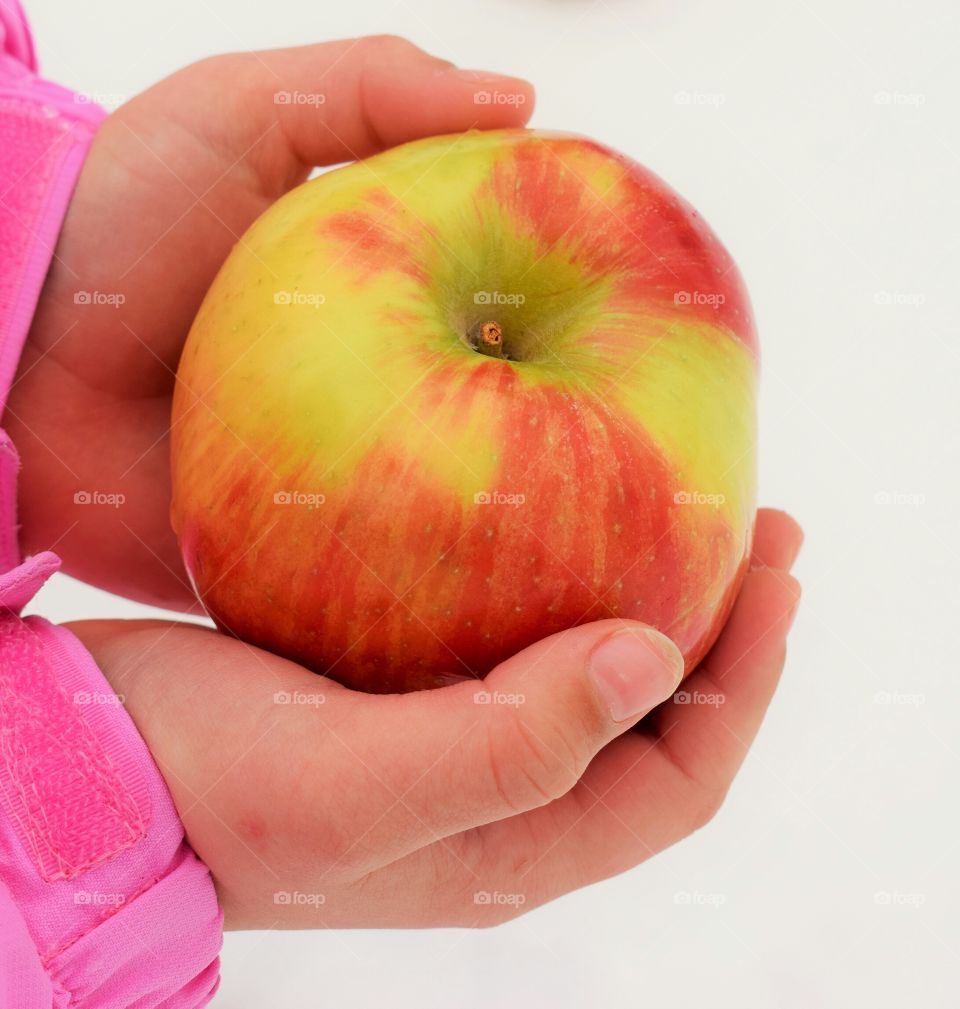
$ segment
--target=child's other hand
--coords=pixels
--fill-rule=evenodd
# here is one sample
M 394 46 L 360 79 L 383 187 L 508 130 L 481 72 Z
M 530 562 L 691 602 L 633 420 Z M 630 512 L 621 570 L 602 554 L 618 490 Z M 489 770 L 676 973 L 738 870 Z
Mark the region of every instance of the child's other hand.
M 564 893 L 628 869 L 693 832 L 716 812 L 756 733 L 783 667 L 786 634 L 799 597 L 799 586 L 787 572 L 800 545 L 800 528 L 782 512 L 758 513 L 753 563 L 729 621 L 715 647 L 682 687 L 691 698 L 713 696 L 715 703 L 663 703 L 634 731 L 628 731 L 645 712 L 673 694 L 673 647 L 661 636 L 645 639 L 642 625 L 612 620 L 581 626 L 544 640 L 504 663 L 487 678 L 418 694 L 371 696 L 355 693 L 293 664 L 209 630 L 156 622 L 95 622 L 72 625 L 130 711 L 167 781 L 192 845 L 213 873 L 229 927 L 366 927 L 491 925 L 515 916 Z M 623 644 L 626 627 L 635 629 L 631 649 Z M 648 640 L 666 649 L 658 660 Z
M 252 221 L 283 193 L 305 180 L 312 167 L 353 160 L 419 137 L 478 128 L 521 126 L 533 111 L 532 87 L 516 79 L 461 71 L 396 37 L 372 37 L 281 50 L 218 56 L 185 68 L 122 106 L 107 119 L 96 136 L 73 197 L 10 398 L 5 424 L 22 458 L 19 511 L 23 552 L 56 549 L 68 573 L 120 594 L 176 609 L 194 604 L 168 518 L 170 495 L 168 431 L 174 376 L 182 345 L 202 297 L 228 252 Z M 74 504 L 75 494 L 124 495 L 120 507 Z M 496 90 L 518 98 L 507 104 L 477 104 L 476 93 Z

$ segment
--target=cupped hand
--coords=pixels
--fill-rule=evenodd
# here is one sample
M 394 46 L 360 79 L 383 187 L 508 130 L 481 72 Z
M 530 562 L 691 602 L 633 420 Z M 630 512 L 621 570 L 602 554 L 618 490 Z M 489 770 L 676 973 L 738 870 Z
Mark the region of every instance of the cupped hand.
M 486 678 L 425 693 L 375 696 L 356 693 L 281 659 L 204 628 L 156 622 L 97 621 L 71 625 L 124 701 L 168 783 L 192 845 L 212 871 L 229 928 L 494 925 L 577 888 L 633 867 L 706 823 L 717 810 L 755 735 L 783 667 L 786 635 L 799 599 L 799 586 L 787 572 L 800 546 L 800 528 L 784 513 L 766 510 L 758 513 L 751 569 L 718 643 L 683 685 L 688 695 L 723 695 L 723 704 L 672 703 L 680 657 L 669 641 L 641 624 L 612 620 L 585 625 L 545 639 L 498 667 Z
M 399 38 L 384 36 L 264 52 L 218 56 L 185 68 L 120 107 L 104 122 L 93 143 L 72 199 L 3 421 L 22 458 L 19 508 L 22 548 L 26 554 L 55 548 L 69 573 L 117 593 L 173 608 L 191 608 L 193 600 L 169 523 L 170 486 L 168 437 L 174 373 L 191 321 L 219 266 L 250 223 L 283 193 L 306 179 L 312 168 L 364 157 L 396 144 L 428 135 L 524 124 L 533 109 L 532 87 L 521 80 L 455 68 Z M 497 91 L 509 100 L 495 103 L 477 102 L 477 95 Z

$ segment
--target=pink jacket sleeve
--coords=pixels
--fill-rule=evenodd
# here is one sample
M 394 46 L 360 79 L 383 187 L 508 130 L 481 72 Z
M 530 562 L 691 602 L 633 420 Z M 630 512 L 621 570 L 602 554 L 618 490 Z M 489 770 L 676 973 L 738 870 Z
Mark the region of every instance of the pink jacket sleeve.
M 52 552 L 21 559 L 16 538 L 16 451 L 0 429 L 0 1007 L 22 1009 L 190 1009 L 208 1004 L 218 984 L 222 918 L 209 872 L 190 849 L 166 785 L 122 704 L 77 638 L 37 616 L 20 617 L 21 610 L 60 563 Z M 61 223 L 83 160 L 103 113 L 95 106 L 38 77 L 30 34 L 17 0 L 0 3 L 0 414 L 4 407 Z

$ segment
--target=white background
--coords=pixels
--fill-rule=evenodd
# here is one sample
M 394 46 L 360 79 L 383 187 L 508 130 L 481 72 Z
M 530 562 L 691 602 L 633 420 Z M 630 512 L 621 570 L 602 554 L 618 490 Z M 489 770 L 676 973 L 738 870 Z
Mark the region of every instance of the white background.
M 737 258 L 752 292 L 763 344 L 761 484 L 763 502 L 790 508 L 808 535 L 797 570 L 806 587 L 784 680 L 758 741 L 720 816 L 703 832 L 625 876 L 575 894 L 493 931 L 254 933 L 227 936 L 218 1009 L 309 1007 L 561 1007 L 647 1005 L 688 1007 L 956 1006 L 960 923 L 957 851 L 959 754 L 957 673 L 960 359 L 957 346 L 958 232 L 958 7 L 950 0 L 783 0 L 628 0 L 590 3 L 577 0 L 354 0 L 347 2 L 196 0 L 63 4 L 37 0 L 29 5 L 46 74 L 84 91 L 127 96 L 188 61 L 222 50 L 279 46 L 373 32 L 396 32 L 459 64 L 527 75 L 540 90 L 534 125 L 583 132 L 626 152 L 661 174 L 701 210 Z M 31 607 L 55 619 L 143 613 L 144 609 L 58 576 Z M 679 891 L 722 896 L 720 905 L 677 905 Z

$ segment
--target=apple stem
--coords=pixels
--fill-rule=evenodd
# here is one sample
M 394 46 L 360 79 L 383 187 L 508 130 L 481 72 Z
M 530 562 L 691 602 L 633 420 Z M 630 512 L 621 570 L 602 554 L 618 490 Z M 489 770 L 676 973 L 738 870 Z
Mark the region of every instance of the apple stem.
M 492 320 L 482 323 L 479 327 L 478 335 L 475 341 L 475 347 L 478 352 L 484 355 L 502 359 L 505 357 L 503 345 L 503 331 L 501 325 L 497 322 Z

